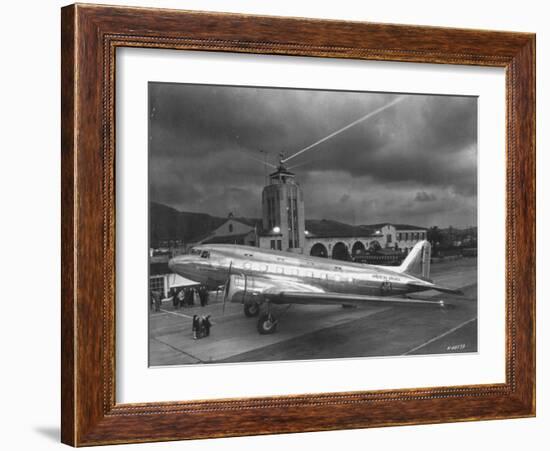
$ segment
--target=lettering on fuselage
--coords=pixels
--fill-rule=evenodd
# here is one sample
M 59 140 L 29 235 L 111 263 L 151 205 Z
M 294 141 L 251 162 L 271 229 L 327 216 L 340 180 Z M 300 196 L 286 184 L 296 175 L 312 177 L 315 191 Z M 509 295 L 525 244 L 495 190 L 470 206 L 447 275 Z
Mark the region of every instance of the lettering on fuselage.
M 373 274 L 372 277 L 375 280 L 390 281 L 397 282 L 401 282 L 402 280 L 400 277 L 396 276 L 387 275 Z

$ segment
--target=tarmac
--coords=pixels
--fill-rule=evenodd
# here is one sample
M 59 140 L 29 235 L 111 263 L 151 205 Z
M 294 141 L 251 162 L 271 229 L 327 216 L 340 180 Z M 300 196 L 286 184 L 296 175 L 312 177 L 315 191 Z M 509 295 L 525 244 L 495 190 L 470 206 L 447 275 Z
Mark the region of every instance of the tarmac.
M 438 285 L 462 289 L 465 295 L 460 297 L 429 291 L 417 296 L 445 301 L 445 307 L 394 306 L 350 308 L 334 306 L 294 305 L 290 307 L 280 306 L 278 330 L 272 335 L 260 335 L 256 329 L 256 318 L 245 318 L 242 304 L 226 303 L 224 312 L 221 294 L 212 293 L 209 304 L 204 307 L 198 305 L 175 309 L 171 302 L 163 302 L 160 312 L 149 311 L 149 366 L 219 363 L 394 356 L 477 352 L 477 258 L 462 259 L 432 264 L 432 278 Z M 211 336 L 194 341 L 192 331 L 192 318 L 194 314 L 212 316 Z

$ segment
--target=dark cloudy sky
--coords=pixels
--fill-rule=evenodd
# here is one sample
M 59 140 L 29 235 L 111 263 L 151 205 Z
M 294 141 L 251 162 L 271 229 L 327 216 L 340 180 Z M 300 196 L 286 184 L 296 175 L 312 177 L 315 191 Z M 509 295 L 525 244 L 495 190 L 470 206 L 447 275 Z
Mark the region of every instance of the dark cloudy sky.
M 231 212 L 238 216 L 261 217 L 261 192 L 265 179 L 262 150 L 266 152 L 268 162 L 275 164 L 281 151 L 289 156 L 335 131 L 396 99 L 396 94 L 154 83 L 149 83 L 150 199 L 182 210 L 224 216 Z M 354 224 L 365 224 L 385 221 L 411 223 L 423 226 L 469 226 L 477 223 L 477 99 L 473 97 L 406 95 L 401 101 L 289 161 L 304 192 L 306 218 L 311 219 L 332 219 Z

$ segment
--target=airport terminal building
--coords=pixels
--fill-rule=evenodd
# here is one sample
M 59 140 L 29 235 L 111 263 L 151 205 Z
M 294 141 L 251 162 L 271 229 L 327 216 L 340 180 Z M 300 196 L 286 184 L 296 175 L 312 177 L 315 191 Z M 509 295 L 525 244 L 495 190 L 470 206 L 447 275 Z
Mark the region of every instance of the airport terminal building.
M 301 254 L 344 260 L 348 260 L 368 249 L 375 241 L 383 248 L 396 249 L 406 254 L 418 241 L 426 239 L 428 231 L 424 228 L 405 224 L 382 223 L 366 225 L 353 226 L 330 220 L 306 220 L 303 193 L 293 174 L 282 164 L 269 177 L 269 182 L 262 191 L 262 219 L 254 220 L 233 217 L 231 213 L 225 222 L 214 230 L 197 244 L 225 243 L 255 246 L 264 248 L 294 252 Z

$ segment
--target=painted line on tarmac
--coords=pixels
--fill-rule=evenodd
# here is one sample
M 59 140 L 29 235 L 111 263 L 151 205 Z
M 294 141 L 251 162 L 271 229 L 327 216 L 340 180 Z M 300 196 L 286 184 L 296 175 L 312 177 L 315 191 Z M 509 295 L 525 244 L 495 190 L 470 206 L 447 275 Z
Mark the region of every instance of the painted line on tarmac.
M 169 310 L 160 309 L 160 311 L 161 311 L 168 314 L 172 314 L 172 315 L 184 317 L 189 319 L 193 319 L 193 317 L 191 316 L 180 313 L 168 311 Z
M 204 363 L 201 359 L 189 353 L 170 344 L 155 337 L 155 338 L 152 339 L 174 350 L 191 358 L 195 360 L 197 361 L 193 363 Z
M 401 355 L 407 355 L 412 353 L 448 335 L 454 332 L 472 322 L 476 320 L 477 316 L 466 321 L 447 331 L 440 335 L 435 337 L 420 345 L 408 351 Z
M 170 314 L 177 316 L 184 317 L 192 320 L 193 318 L 192 316 L 186 315 L 182 313 L 172 312 L 167 310 L 161 309 L 159 310 L 165 313 Z M 217 323 L 211 320 L 210 321 L 212 325 L 215 325 Z

